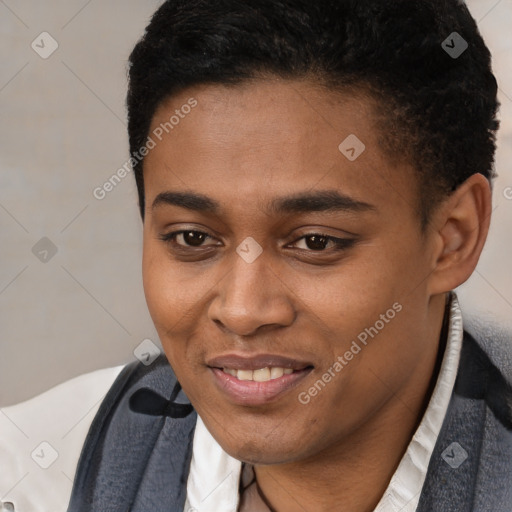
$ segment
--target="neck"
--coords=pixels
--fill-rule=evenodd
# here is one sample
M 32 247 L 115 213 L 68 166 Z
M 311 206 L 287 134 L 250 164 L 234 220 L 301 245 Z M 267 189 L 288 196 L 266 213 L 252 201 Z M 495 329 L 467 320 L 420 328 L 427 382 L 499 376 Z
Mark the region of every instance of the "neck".
M 305 460 L 284 464 L 254 467 L 261 497 L 273 512 L 295 512 L 299 510 L 331 511 L 340 509 L 361 512 L 372 512 L 383 496 L 424 414 L 436 382 L 444 350 L 445 341 L 442 323 L 445 303 L 443 299 L 438 305 L 435 326 L 432 330 L 432 339 L 426 340 L 433 348 L 414 374 L 408 386 L 392 397 L 376 414 L 350 435 L 341 440 L 338 444 Z

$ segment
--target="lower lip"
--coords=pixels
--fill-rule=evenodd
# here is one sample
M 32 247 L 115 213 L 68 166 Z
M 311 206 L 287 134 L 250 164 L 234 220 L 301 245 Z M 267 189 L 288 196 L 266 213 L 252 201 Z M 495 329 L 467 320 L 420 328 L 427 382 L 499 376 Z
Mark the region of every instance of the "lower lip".
M 287 391 L 293 388 L 304 378 L 308 375 L 313 368 L 306 368 L 278 378 L 263 382 L 249 381 L 240 380 L 218 368 L 210 368 L 215 378 L 215 381 L 222 391 L 235 403 L 239 405 L 256 406 L 264 405 L 275 400 Z

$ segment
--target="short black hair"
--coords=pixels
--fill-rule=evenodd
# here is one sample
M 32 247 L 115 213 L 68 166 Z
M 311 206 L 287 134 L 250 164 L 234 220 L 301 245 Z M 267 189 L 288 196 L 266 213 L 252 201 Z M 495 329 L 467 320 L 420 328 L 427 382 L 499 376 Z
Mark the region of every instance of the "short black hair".
M 481 173 L 492 182 L 498 123 L 497 83 L 492 71 L 490 53 L 480 34 L 476 23 L 462 0 L 168 0 L 163 3 L 153 16 L 144 35 L 132 51 L 129 61 L 129 86 L 127 98 L 129 143 L 138 190 L 141 214 L 144 218 L 144 199 L 143 160 L 139 151 L 147 143 L 151 122 L 157 108 L 165 100 L 191 86 L 202 84 L 238 84 L 254 78 L 269 76 L 290 79 L 310 79 L 333 89 L 366 91 L 379 107 L 381 145 L 391 159 L 404 159 L 418 171 L 420 190 L 419 214 L 425 227 L 434 206 L 474 173 Z M 449 50 L 462 50 L 467 47 L 460 56 Z

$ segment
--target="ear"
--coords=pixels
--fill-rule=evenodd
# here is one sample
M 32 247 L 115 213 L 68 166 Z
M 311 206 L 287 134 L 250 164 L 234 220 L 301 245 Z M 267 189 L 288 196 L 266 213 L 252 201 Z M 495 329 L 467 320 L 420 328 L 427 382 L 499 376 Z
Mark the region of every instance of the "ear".
M 438 209 L 434 216 L 434 232 L 430 234 L 436 239 L 433 266 L 433 271 L 429 278 L 429 292 L 433 295 L 447 292 L 454 289 L 466 281 L 471 275 L 476 267 L 487 237 L 492 210 L 492 195 L 489 182 L 482 174 L 474 174 L 458 187 Z

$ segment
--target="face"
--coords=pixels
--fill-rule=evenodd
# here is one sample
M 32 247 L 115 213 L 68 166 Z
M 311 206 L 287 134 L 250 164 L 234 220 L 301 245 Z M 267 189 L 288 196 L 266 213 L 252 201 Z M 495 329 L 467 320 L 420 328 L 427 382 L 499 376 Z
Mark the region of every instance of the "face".
M 399 398 L 407 400 L 418 376 L 426 377 L 421 363 L 433 353 L 429 344 L 427 276 L 431 270 L 432 250 L 428 237 L 421 232 L 417 211 L 418 191 L 413 171 L 406 165 L 390 164 L 381 150 L 370 101 L 297 81 L 263 80 L 233 87 L 205 86 L 191 88 L 161 105 L 154 117 L 150 133 L 156 144 L 144 161 L 145 202 L 143 276 L 148 307 L 167 356 L 186 393 L 213 436 L 231 456 L 257 464 L 274 464 L 306 459 L 343 443 L 351 435 L 383 414 Z

